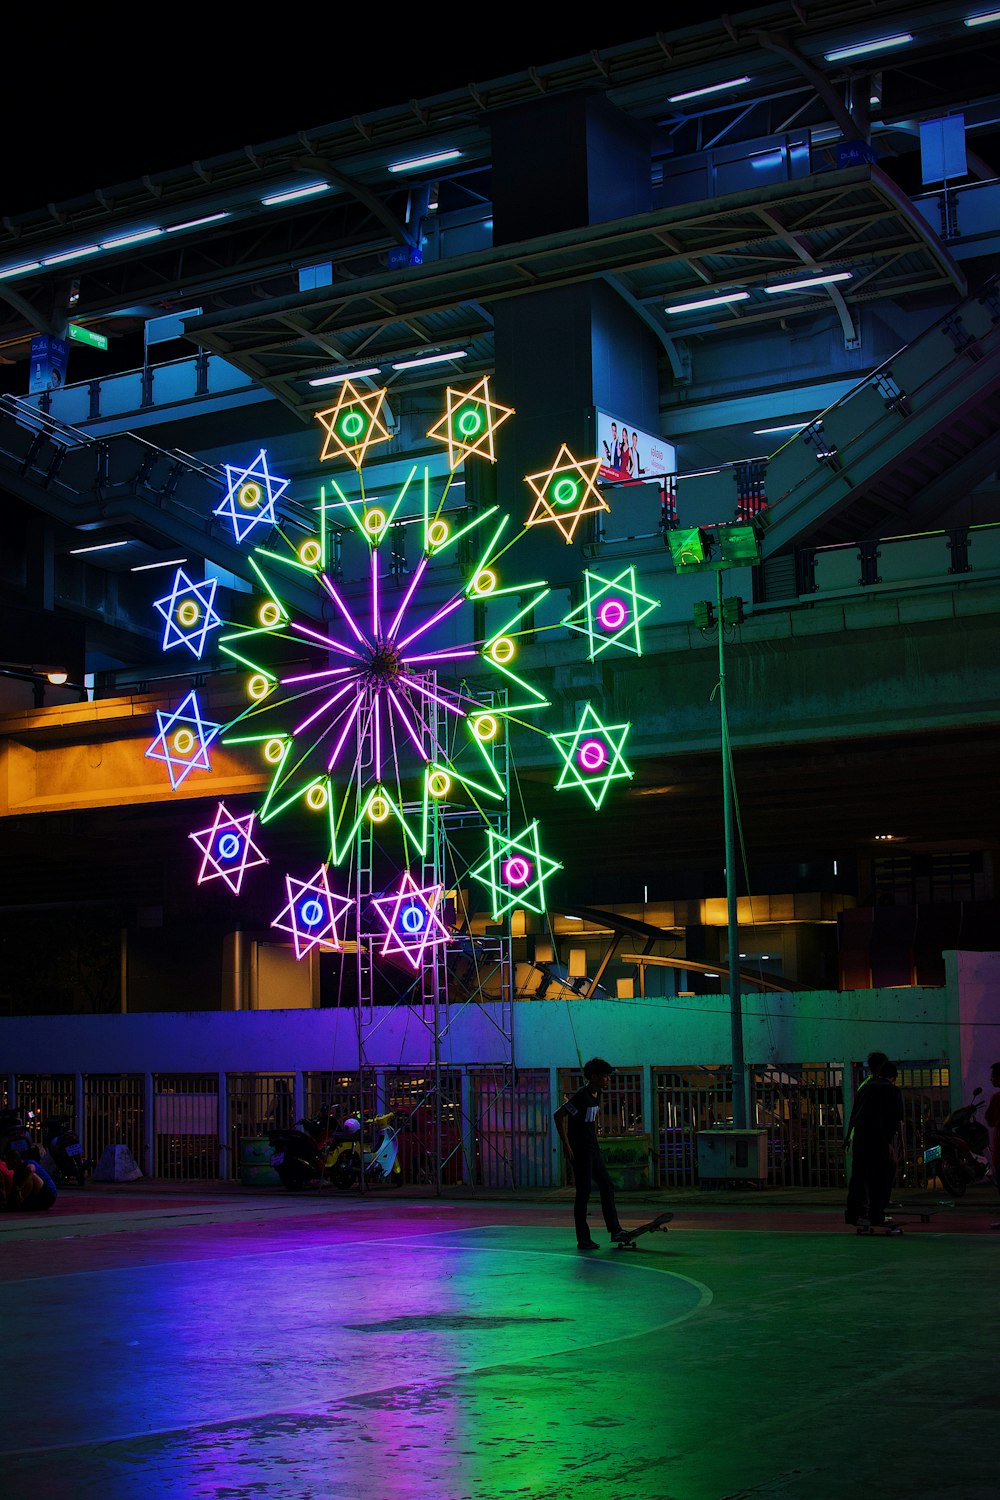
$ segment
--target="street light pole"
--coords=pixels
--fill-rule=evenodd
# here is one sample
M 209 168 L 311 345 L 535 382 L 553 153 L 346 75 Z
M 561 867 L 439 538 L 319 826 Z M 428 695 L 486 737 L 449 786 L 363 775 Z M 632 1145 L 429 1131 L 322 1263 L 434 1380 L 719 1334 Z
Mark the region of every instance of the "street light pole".
M 733 1113 L 733 1124 L 736 1129 L 747 1129 L 747 1104 L 741 990 L 740 992 L 736 846 L 734 822 L 734 793 L 726 695 L 722 569 L 716 571 L 717 587 L 717 617 L 722 764 L 722 772 L 728 944 L 728 982 L 731 1034 Z

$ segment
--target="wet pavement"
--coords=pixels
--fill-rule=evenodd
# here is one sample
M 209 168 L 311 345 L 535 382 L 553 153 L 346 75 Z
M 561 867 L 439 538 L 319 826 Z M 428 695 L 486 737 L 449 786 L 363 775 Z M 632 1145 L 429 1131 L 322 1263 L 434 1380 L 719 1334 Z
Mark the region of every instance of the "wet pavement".
M 880 1496 L 994 1500 L 1000 1234 L 990 1233 L 998 1205 L 987 1193 L 910 1222 L 901 1237 L 861 1238 L 845 1227 L 837 1193 L 683 1193 L 620 1201 L 623 1221 L 634 1224 L 667 1207 L 675 1213 L 668 1232 L 642 1236 L 634 1250 L 614 1250 L 592 1212 L 598 1252 L 576 1252 L 568 1196 L 299 1195 L 218 1185 L 181 1189 L 143 1184 L 65 1190 L 49 1214 L 0 1216 L 0 1305 L 4 1335 L 0 1383 L 8 1424 L 0 1490 L 6 1500 L 172 1496 L 421 1500 L 647 1496 L 649 1500 L 818 1500 L 873 1491 Z M 933 1194 L 919 1194 L 919 1207 L 937 1208 Z

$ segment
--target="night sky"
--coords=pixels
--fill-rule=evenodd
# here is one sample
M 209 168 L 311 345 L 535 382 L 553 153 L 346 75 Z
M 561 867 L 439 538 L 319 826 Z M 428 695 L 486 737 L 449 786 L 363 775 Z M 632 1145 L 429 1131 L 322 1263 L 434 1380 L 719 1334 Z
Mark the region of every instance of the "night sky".
M 553 7 L 365 7 L 301 6 L 296 21 L 293 7 L 255 8 L 220 7 L 209 2 L 199 7 L 181 4 L 164 9 L 114 5 L 103 11 L 37 9 L 37 16 L 15 20 L 0 111 L 5 146 L 0 174 L 0 215 L 23 212 L 105 187 L 351 116 L 634 40 L 740 9 L 739 4 L 634 5 L 586 14 Z M 372 32 L 360 17 L 376 18 Z M 490 16 L 502 17 L 494 32 Z

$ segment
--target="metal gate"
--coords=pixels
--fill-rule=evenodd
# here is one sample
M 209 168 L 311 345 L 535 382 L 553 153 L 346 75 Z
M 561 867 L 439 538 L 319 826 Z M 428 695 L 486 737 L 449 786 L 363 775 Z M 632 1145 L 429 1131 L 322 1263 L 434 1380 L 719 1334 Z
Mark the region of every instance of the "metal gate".
M 396 1112 L 396 1126 L 399 1130 L 399 1159 L 403 1183 L 436 1183 L 438 1179 L 438 1118 L 440 1118 L 440 1181 L 446 1185 L 456 1185 L 467 1178 L 464 1168 L 461 1099 L 462 1078 L 458 1071 L 442 1071 L 440 1096 L 436 1093 L 433 1073 L 422 1070 L 393 1070 L 384 1074 L 385 1108 Z
M 497 1069 L 471 1072 L 472 1106 L 474 1115 L 478 1184 L 491 1187 L 548 1187 L 552 1185 L 551 1146 L 551 1101 L 548 1069 L 537 1069 Z
M 772 1185 L 803 1187 L 841 1187 L 844 1183 L 843 1130 L 843 1065 L 778 1064 L 750 1069 L 754 1123 L 767 1131 L 768 1182 Z
M 75 1124 L 75 1075 L 18 1075 L 15 1080 L 15 1096 L 19 1113 L 34 1144 L 40 1147 L 43 1141 L 44 1127 L 50 1119 L 65 1117 Z
M 141 1074 L 128 1075 L 85 1075 L 84 1080 L 84 1126 L 83 1143 L 85 1156 L 98 1163 L 105 1146 L 126 1145 L 139 1167 L 149 1175 L 150 1168 L 145 1145 L 145 1077 Z
M 218 1074 L 198 1075 L 153 1075 L 154 1125 L 154 1176 L 164 1180 L 213 1180 L 220 1176 L 219 1104 Z
M 231 1073 L 226 1075 L 226 1096 L 228 1120 L 228 1175 L 237 1179 L 240 1175 L 242 1149 L 245 1141 L 266 1137 L 268 1130 L 286 1128 L 294 1124 L 294 1074 Z
M 690 1066 L 653 1069 L 653 1088 L 656 1118 L 655 1167 L 657 1185 L 664 1187 L 689 1187 L 697 1184 L 697 1132 L 701 1130 L 731 1125 L 733 1116 L 731 1069 L 727 1067 Z

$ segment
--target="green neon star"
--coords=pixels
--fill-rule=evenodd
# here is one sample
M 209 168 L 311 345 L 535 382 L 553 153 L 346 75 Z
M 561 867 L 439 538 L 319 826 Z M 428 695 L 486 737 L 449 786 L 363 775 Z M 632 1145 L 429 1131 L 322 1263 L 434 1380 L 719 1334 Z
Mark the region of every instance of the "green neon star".
M 488 830 L 489 852 L 486 858 L 470 870 L 470 874 L 491 890 L 493 901 L 492 911 L 495 920 L 517 907 L 541 914 L 546 910 L 544 880 L 555 871 L 564 867 L 560 863 L 542 854 L 539 847 L 538 824 L 536 820 L 512 838 L 503 838 L 492 829 Z
M 607 578 L 592 570 L 584 571 L 585 599 L 562 620 L 562 625 L 587 636 L 589 640 L 589 659 L 593 660 L 613 645 L 633 654 L 643 655 L 638 624 L 660 605 L 658 601 L 637 592 L 634 566 L 628 566 L 613 578 Z
M 612 781 L 631 778 L 633 773 L 624 760 L 622 752 L 625 739 L 630 729 L 630 724 L 604 725 L 594 711 L 588 702 L 575 730 L 549 736 L 565 762 L 555 790 L 576 786 L 583 790 L 596 809 L 601 807 Z

